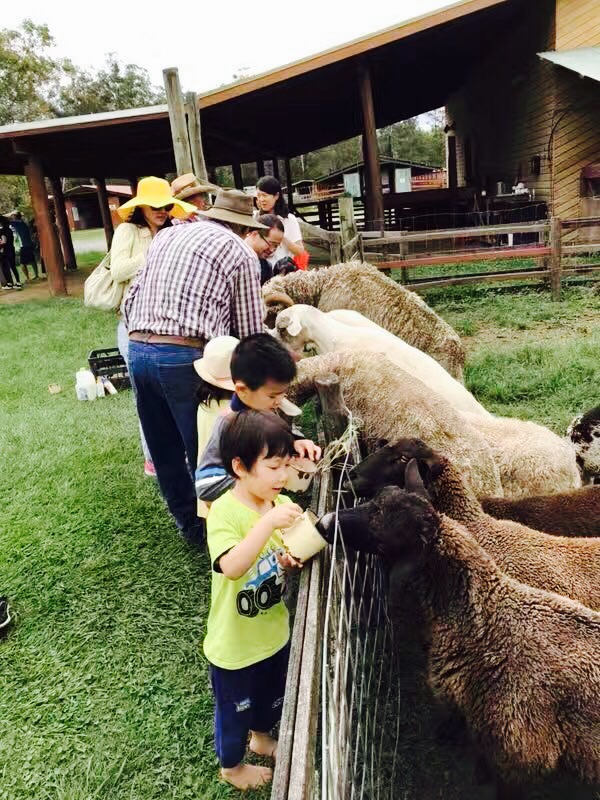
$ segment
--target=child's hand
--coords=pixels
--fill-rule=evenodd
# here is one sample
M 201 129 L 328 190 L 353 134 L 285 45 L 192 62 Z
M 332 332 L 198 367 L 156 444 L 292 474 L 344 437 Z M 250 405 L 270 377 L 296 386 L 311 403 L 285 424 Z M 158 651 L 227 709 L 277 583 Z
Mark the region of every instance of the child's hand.
M 280 564 L 283 568 L 296 568 L 303 569 L 303 562 L 299 560 L 294 559 L 292 555 L 288 553 L 278 553 L 277 557 Z
M 295 503 L 286 503 L 275 506 L 265 514 L 264 518 L 273 529 L 284 529 L 289 528 L 302 513 L 302 509 Z
M 312 461 L 318 461 L 321 456 L 321 448 L 310 440 L 306 439 L 307 440 L 296 440 L 294 443 L 294 448 L 300 457 L 304 457 L 308 458 Z

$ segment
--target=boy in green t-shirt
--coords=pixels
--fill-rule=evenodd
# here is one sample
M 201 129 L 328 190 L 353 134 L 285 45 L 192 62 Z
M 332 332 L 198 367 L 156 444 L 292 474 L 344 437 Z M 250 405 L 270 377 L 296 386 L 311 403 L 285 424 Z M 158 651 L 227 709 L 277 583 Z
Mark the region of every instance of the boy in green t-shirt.
M 215 746 L 221 765 L 221 777 L 239 789 L 254 788 L 272 780 L 272 769 L 243 763 L 249 733 L 251 751 L 264 756 L 275 756 L 277 742 L 269 734 L 281 716 L 289 650 L 289 622 L 287 609 L 282 599 L 285 590 L 284 567 L 301 566 L 285 550 L 280 530 L 289 527 L 303 511 L 280 493 L 288 477 L 287 465 L 295 453 L 293 436 L 288 425 L 274 412 L 249 410 L 229 416 L 224 422 L 220 442 L 223 465 L 235 479 L 235 485 L 212 504 L 207 521 L 207 540 L 212 566 L 211 602 L 203 651 L 210 664 L 210 674 L 215 700 Z

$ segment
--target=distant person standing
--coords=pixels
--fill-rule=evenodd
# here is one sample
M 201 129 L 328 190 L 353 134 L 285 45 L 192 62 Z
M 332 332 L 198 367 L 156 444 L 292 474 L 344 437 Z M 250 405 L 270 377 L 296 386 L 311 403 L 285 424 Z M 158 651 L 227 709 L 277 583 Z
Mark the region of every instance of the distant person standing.
M 170 215 L 182 217 L 188 216 L 195 210 L 192 206 L 175 199 L 167 181 L 161 178 L 151 176 L 140 179 L 135 196 L 117 209 L 117 213 L 123 221 L 115 228 L 110 255 L 110 269 L 114 282 L 123 283 L 123 301 L 121 305 L 121 313 L 129 286 L 145 263 L 147 253 L 153 239 L 158 232 L 171 224 Z M 117 328 L 117 343 L 120 352 L 128 365 L 129 340 L 127 328 L 121 316 Z M 156 477 L 156 472 L 142 430 L 140 430 L 142 448 L 144 456 L 144 473 L 149 477 Z
M 3 290 L 8 289 L 22 288 L 16 264 L 16 259 L 14 243 L 14 235 L 10 225 L 9 219 L 5 216 L 0 216 L 0 258 L 2 270 L 6 283 L 2 288 Z M 13 274 L 15 279 L 13 281 Z
M 160 489 L 182 535 L 187 541 L 198 546 L 205 541 L 204 521 L 198 518 L 193 471 L 196 465 L 198 444 L 197 419 L 199 377 L 193 363 L 202 357 L 206 342 L 218 336 L 233 335 L 239 338 L 262 331 L 264 311 L 261 293 L 259 264 L 256 254 L 242 239 L 249 229 L 269 230 L 252 217 L 252 198 L 237 190 L 219 190 L 212 209 L 197 212 L 204 219 L 195 223 L 174 225 L 153 239 L 143 268 L 131 286 L 124 304 L 125 322 L 129 331 L 129 365 L 139 416 L 155 468 Z
M 272 267 L 283 258 L 291 258 L 305 251 L 301 230 L 298 220 L 290 211 L 282 195 L 280 182 L 275 178 L 270 176 L 263 176 L 258 182 L 256 188 L 256 202 L 260 214 L 276 214 L 282 220 L 284 228 L 284 236 L 282 242 L 268 259 Z
M 21 244 L 19 254 L 19 262 L 23 269 L 25 277 L 29 282 L 30 279 L 28 266 L 32 266 L 35 281 L 39 278 L 39 273 L 32 235 L 29 227 L 23 218 L 20 211 L 15 211 L 10 215 L 11 226 L 18 236 Z

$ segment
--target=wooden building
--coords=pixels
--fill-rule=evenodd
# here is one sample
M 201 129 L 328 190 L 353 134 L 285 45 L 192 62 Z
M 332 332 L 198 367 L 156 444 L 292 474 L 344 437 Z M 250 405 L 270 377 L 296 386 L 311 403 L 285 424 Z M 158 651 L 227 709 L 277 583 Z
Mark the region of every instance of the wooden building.
M 414 191 L 424 188 L 446 188 L 446 181 L 444 171 L 437 167 L 404 160 L 385 157 L 379 157 L 379 170 L 382 194 L 391 194 Z M 315 180 L 315 193 L 331 192 L 339 194 L 345 193 L 357 197 L 364 197 L 367 190 L 364 159 L 354 164 L 348 165 Z
M 81 184 L 64 191 L 65 206 L 70 231 L 102 227 L 103 223 L 97 186 L 90 184 Z M 132 197 L 131 185 L 107 184 L 106 188 L 108 205 L 110 212 L 113 227 L 119 224 L 120 220 L 117 211 L 118 207 Z
M 257 76 L 200 95 L 198 101 L 205 158 L 209 168 L 231 164 L 236 185 L 241 189 L 242 163 L 271 164 L 285 161 L 284 181 L 292 189 L 289 158 L 362 134 L 365 180 L 365 220 L 375 230 L 405 213 L 417 215 L 435 208 L 456 212 L 480 208 L 484 191 L 487 203 L 504 185 L 502 203 L 511 203 L 510 187 L 521 181 L 554 214 L 565 217 L 583 213 L 595 204 L 600 147 L 599 68 L 594 66 L 600 44 L 600 0 L 465 0 Z M 74 260 L 60 178 L 92 175 L 99 194 L 101 212 L 108 242 L 113 232 L 106 184 L 107 175 L 134 181 L 136 176 L 174 172 L 175 165 L 167 106 L 155 107 L 0 126 L 0 174 L 26 174 L 53 291 L 63 292 L 62 262 Z M 384 193 L 381 186 L 377 129 L 445 105 L 448 113 L 448 187 L 415 192 Z M 45 178 L 50 179 L 61 241 L 59 246 L 48 210 Z M 281 126 L 280 121 L 291 111 L 309 124 Z M 530 202 L 523 194 L 515 202 Z

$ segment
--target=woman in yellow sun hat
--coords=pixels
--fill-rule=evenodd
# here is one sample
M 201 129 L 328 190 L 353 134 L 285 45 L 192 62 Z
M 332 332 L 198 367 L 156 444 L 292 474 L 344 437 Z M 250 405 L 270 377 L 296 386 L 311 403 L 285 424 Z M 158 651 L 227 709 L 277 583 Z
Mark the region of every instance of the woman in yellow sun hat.
M 146 255 L 153 237 L 163 228 L 170 225 L 170 216 L 185 218 L 197 210 L 195 206 L 173 197 L 172 189 L 168 182 L 161 178 L 151 176 L 140 179 L 135 196 L 118 208 L 117 213 L 123 221 L 115 230 L 110 255 L 110 268 L 114 281 L 124 284 L 123 303 L 130 284 L 145 263 Z M 119 351 L 128 364 L 128 332 L 121 317 L 117 329 L 117 340 Z M 141 442 L 145 460 L 144 467 L 145 474 L 151 477 L 156 475 L 145 439 L 140 427 Z

